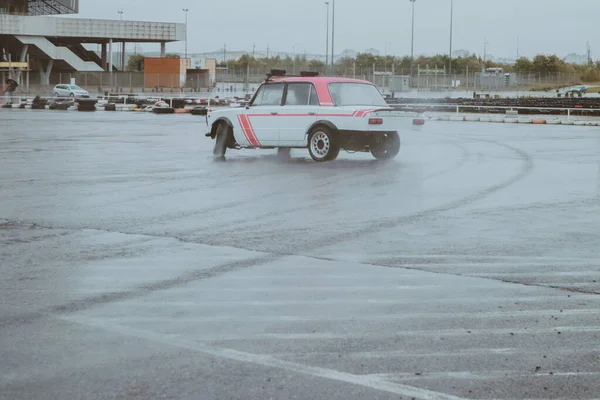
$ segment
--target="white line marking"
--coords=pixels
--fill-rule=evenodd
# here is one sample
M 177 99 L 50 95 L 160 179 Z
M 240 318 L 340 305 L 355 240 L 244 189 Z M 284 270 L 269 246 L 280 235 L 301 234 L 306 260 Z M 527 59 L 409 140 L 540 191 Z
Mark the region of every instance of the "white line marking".
M 543 296 L 521 297 L 507 297 L 506 293 L 496 297 L 490 293 L 488 297 L 484 298 L 465 297 L 461 298 L 457 297 L 448 298 L 438 297 L 415 300 L 413 299 L 401 300 L 377 299 L 373 298 L 357 299 L 298 300 L 216 300 L 212 301 L 208 300 L 200 301 L 162 301 L 172 307 L 229 307 L 252 306 L 262 306 L 266 307 L 273 306 L 314 305 L 366 305 L 370 304 L 391 305 L 406 305 L 437 304 L 441 302 L 445 304 L 453 303 L 476 304 L 494 303 L 495 304 L 508 305 L 545 302 L 546 304 L 553 300 L 567 301 L 566 294 L 559 292 L 553 295 Z M 129 300 L 121 304 L 120 308 L 127 305 L 138 306 L 142 306 L 146 305 L 155 308 L 156 304 L 156 300 Z M 600 301 L 598 295 L 574 293 L 570 295 L 572 301 L 582 301 L 587 300 Z M 212 290 L 202 288 L 202 294 L 206 294 Z M 188 290 L 197 296 L 199 290 Z M 214 292 L 221 293 L 218 287 Z
M 79 318 L 71 317 L 63 317 L 52 315 L 52 317 L 69 322 L 92 327 L 111 332 L 151 341 L 165 345 L 191 350 L 217 357 L 226 358 L 237 361 L 255 364 L 273 368 L 278 368 L 306 375 L 338 381 L 366 387 L 381 391 L 424 400 L 467 400 L 459 397 L 387 381 L 378 376 L 356 375 L 335 370 L 317 367 L 282 360 L 266 355 L 262 355 L 200 344 L 195 342 L 171 335 L 167 335 L 115 325 L 109 325 Z
M 600 327 L 596 326 L 557 327 L 522 329 L 503 328 L 499 329 L 477 329 L 466 327 L 459 329 L 435 330 L 399 330 L 391 334 L 372 334 L 369 338 L 378 339 L 385 339 L 396 338 L 400 336 L 407 337 L 475 337 L 479 335 L 520 335 L 551 334 L 590 333 L 600 333 Z M 194 336 L 194 340 L 206 342 L 269 340 L 351 340 L 365 337 L 359 332 L 352 334 L 331 332 L 297 333 L 268 333 L 256 332 L 245 335 L 234 335 Z M 120 326 L 112 324 L 109 319 L 99 318 L 73 318 L 74 322 L 102 327 L 107 326 Z M 54 318 L 63 319 L 69 321 L 69 317 L 59 317 Z M 168 326 L 172 326 L 176 321 L 172 321 Z M 158 336 L 168 336 L 157 333 Z M 122 328 L 136 330 L 135 328 Z
M 364 315 L 331 316 L 330 314 L 305 316 L 299 315 L 239 315 L 239 309 L 237 315 L 203 316 L 197 316 L 177 318 L 160 316 L 160 311 L 153 305 L 153 314 L 149 316 L 141 316 L 139 311 L 134 316 L 127 316 L 127 322 L 135 323 L 140 322 L 183 322 L 188 323 L 221 322 L 338 322 L 367 321 L 392 321 L 414 319 L 452 319 L 469 318 L 486 319 L 510 317 L 514 318 L 525 317 L 560 317 L 586 315 L 600 315 L 600 309 L 548 310 L 542 310 L 487 312 L 476 311 L 470 312 L 457 312 L 431 313 L 427 312 L 378 315 L 374 314 Z M 116 316 L 103 318 L 103 320 L 122 320 L 123 316 Z
M 530 355 L 532 354 L 539 355 L 540 349 L 532 350 L 527 350 L 523 348 L 476 348 L 474 349 L 468 349 L 457 352 L 439 352 L 421 353 L 405 351 L 379 351 L 353 352 L 344 354 L 344 358 L 369 359 L 410 358 L 447 358 L 458 357 L 463 358 L 466 356 L 473 357 L 477 356 L 510 355 Z M 301 353 L 285 352 L 277 352 L 277 356 L 282 358 L 305 357 L 314 357 L 314 356 L 338 358 L 341 352 L 305 352 Z M 600 348 L 594 347 L 588 349 L 574 350 L 556 349 L 552 350 L 552 355 L 567 355 L 572 356 L 578 354 L 591 354 L 600 352 Z
M 595 376 L 600 375 L 600 372 L 546 372 L 520 371 L 508 370 L 510 371 L 486 371 L 486 373 L 480 373 L 468 371 L 431 372 L 424 372 L 418 376 L 413 373 L 391 373 L 375 374 L 369 375 L 387 379 L 426 379 L 430 378 L 439 379 L 473 379 L 482 380 L 503 379 L 513 377 L 527 377 L 531 378 L 548 377 L 566 377 L 589 376 Z

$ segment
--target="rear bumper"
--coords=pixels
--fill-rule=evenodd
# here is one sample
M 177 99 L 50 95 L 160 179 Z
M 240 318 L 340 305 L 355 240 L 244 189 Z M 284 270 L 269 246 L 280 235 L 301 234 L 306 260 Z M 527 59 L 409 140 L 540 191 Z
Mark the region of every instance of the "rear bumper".
M 374 146 L 375 146 L 381 142 L 385 136 L 398 133 L 395 131 L 366 131 L 344 130 L 338 130 L 337 140 L 338 144 L 341 149 L 356 151 L 369 151 Z

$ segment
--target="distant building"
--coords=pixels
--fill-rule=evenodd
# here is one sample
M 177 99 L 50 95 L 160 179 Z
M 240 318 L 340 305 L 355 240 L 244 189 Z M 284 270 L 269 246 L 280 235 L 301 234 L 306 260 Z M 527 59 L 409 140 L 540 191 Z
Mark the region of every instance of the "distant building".
M 501 68 L 489 68 L 484 72 L 478 72 L 475 77 L 477 85 L 481 88 L 490 90 L 495 89 L 500 89 L 517 86 L 518 82 L 517 78 L 517 74 L 513 73 L 504 73 L 504 70 Z
M 576 53 L 572 53 L 568 55 L 564 58 L 564 62 L 581 65 L 586 65 L 588 62 L 588 56 L 584 55 L 574 54 Z
M 121 61 L 114 59 L 114 54 L 119 51 L 116 45 L 123 46 L 127 43 L 161 43 L 161 56 L 165 55 L 167 42 L 181 41 L 185 39 L 185 24 L 156 22 L 70 18 L 59 18 L 51 15 L 64 14 L 76 14 L 79 10 L 79 0 L 0 0 L 0 61 L 28 62 L 31 70 L 39 73 L 39 83 L 49 86 L 51 74 L 79 71 L 117 71 L 125 65 L 125 53 L 121 52 Z M 99 54 L 86 48 L 90 43 L 101 47 Z

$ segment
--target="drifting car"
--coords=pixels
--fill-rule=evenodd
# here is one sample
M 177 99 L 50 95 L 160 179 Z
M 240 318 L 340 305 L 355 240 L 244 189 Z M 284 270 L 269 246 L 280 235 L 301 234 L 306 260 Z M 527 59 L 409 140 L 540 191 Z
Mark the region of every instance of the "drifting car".
M 370 82 L 362 80 L 336 77 L 320 77 L 316 72 L 303 72 L 295 76 L 286 75 L 285 70 L 272 70 L 247 105 L 211 111 L 209 106 L 206 112 L 207 136 L 215 140 L 213 154 L 217 157 L 223 157 L 228 149 L 276 149 L 285 154 L 293 148 L 307 148 L 312 159 L 318 162 L 335 160 L 342 149 L 351 152 L 369 152 L 377 159 L 392 159 L 398 154 L 401 146 L 398 131 L 415 123 L 414 113 L 397 111 L 388 105 L 377 87 Z

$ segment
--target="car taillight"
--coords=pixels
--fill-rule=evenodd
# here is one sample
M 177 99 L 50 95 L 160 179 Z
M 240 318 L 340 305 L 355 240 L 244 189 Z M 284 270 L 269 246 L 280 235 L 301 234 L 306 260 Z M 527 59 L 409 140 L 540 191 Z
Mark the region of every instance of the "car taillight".
M 379 125 L 383 124 L 383 119 L 381 118 L 370 118 L 368 123 L 371 125 Z

